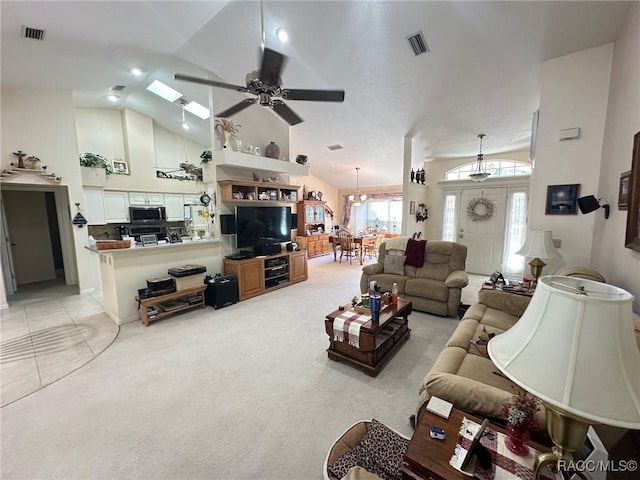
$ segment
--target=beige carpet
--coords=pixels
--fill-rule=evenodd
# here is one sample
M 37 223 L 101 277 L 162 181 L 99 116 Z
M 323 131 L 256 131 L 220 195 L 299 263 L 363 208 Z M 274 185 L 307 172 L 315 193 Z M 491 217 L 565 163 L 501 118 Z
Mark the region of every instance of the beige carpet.
M 410 316 L 411 338 L 375 379 L 345 364 L 328 360 L 325 350 L 328 344 L 323 324 L 324 315 L 357 294 L 361 266 L 334 263 L 329 256 L 311 260 L 308 281 L 219 310 L 210 308 L 161 320 L 147 328 L 136 322 L 123 326 L 116 341 L 91 363 L 41 390 L 1 409 L 1 475 L 3 479 L 61 478 L 102 479 L 210 478 L 215 479 L 295 479 L 322 478 L 321 465 L 331 442 L 355 421 L 374 417 L 407 435 L 413 433 L 407 418 L 414 412 L 418 386 L 457 324 L 456 318 L 443 318 L 416 312 Z

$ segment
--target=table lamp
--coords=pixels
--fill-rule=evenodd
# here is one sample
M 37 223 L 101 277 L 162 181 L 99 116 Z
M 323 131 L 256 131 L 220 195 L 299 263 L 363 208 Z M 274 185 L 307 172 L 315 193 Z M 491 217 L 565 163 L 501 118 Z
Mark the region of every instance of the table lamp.
M 538 398 L 546 409 L 546 426 L 554 445 L 552 452 L 543 454 L 537 458 L 534 467 L 536 480 L 545 465 L 563 466 L 558 461 L 571 462 L 573 452 L 583 446 L 589 425 L 601 423 L 624 428 L 640 429 L 640 353 L 635 342 L 632 308 L 633 295 L 615 286 L 573 277 L 545 276 L 541 280 L 524 314 L 514 326 L 490 340 L 488 347 L 489 356 L 497 368 L 509 379 Z
M 524 245 L 514 254 L 529 257 L 535 257 L 528 263 L 531 267 L 531 274 L 533 278 L 530 288 L 533 292 L 538 282 L 538 280 L 546 263 L 543 262 L 542 259 L 551 259 L 562 258 L 562 256 L 556 249 L 553 243 L 552 234 L 551 230 L 540 230 L 528 229 L 526 239 Z

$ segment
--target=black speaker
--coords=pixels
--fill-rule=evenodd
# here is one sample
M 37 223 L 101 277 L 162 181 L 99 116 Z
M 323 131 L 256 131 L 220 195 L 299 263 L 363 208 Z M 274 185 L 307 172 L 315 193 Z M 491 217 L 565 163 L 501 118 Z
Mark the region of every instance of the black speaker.
M 289 241 L 286 245 L 286 250 L 290 252 L 291 251 L 293 251 L 293 244 L 290 242 Z
M 273 244 L 269 245 L 255 246 L 254 251 L 255 255 L 273 255 L 281 253 L 282 249 L 280 244 Z
M 216 310 L 238 302 L 238 286 L 236 276 L 221 276 L 208 279 L 207 288 L 205 291 L 205 303 L 210 306 L 213 306 Z
M 221 231 L 222 234 L 236 234 L 235 221 L 235 214 L 224 214 L 219 216 Z
M 586 214 L 590 213 L 600 208 L 600 204 L 596 197 L 592 195 L 588 195 L 590 196 L 586 196 L 578 198 L 578 206 L 582 214 Z
M 291 216 L 291 228 L 293 229 L 297 229 L 297 220 L 298 216 L 297 213 L 292 213 Z

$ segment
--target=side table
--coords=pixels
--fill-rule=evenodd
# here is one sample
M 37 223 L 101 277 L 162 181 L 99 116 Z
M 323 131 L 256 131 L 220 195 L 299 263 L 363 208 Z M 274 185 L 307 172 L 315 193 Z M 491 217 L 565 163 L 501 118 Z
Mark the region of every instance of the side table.
M 455 469 L 449 463 L 457 443 L 458 433 L 464 417 L 481 425 L 483 420 L 453 408 L 448 420 L 425 411 L 411 439 L 403 460 L 401 471 L 403 480 L 468 480 L 471 478 Z M 429 432 L 430 426 L 436 426 L 445 430 L 446 434 L 445 440 L 431 439 Z M 541 452 L 549 452 L 548 448 L 535 442 L 528 442 L 531 447 Z M 505 430 L 492 424 L 487 427 L 494 431 L 506 434 Z

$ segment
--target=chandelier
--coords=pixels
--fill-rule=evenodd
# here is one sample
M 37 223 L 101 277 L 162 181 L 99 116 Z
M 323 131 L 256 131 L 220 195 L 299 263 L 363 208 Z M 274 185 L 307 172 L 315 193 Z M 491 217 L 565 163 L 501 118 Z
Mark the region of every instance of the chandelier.
M 352 201 L 355 206 L 359 206 L 366 200 L 367 196 L 364 194 L 360 195 L 359 192 L 359 173 L 360 167 L 356 167 L 356 193 L 355 195 L 351 194 L 347 197 L 351 203 Z
M 482 142 L 483 138 L 487 135 L 483 134 L 479 134 L 478 136 L 480 139 L 480 150 L 477 156 L 477 163 L 474 171 L 469 176 L 472 180 L 476 182 L 480 182 L 485 180 L 489 177 L 490 173 L 486 172 L 483 165 Z

